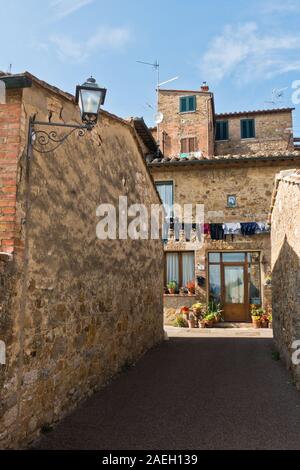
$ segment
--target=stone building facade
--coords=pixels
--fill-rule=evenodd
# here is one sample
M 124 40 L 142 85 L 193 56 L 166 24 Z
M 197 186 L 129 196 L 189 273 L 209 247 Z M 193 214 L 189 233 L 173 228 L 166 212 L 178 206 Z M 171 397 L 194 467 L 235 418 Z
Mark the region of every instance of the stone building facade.
M 272 244 L 272 272 L 273 294 L 273 318 L 274 338 L 281 356 L 287 366 L 292 372 L 298 389 L 300 389 L 300 365 L 293 362 L 292 357 L 299 345 L 293 347 L 293 341 L 300 341 L 300 170 L 281 171 L 276 178 L 275 187 L 272 202 L 271 216 L 272 232 L 271 238 Z M 300 354 L 296 354 L 299 363 Z
M 271 265 L 270 228 L 268 224 L 268 216 L 275 175 L 281 170 L 295 167 L 300 160 L 300 154 L 294 146 L 294 140 L 291 108 L 220 114 L 215 114 L 214 95 L 204 83 L 199 91 L 169 90 L 159 90 L 160 125 L 151 131 L 153 137 L 159 140 L 161 153 L 154 154 L 149 151 L 147 162 L 162 198 L 165 202 L 179 204 L 204 204 L 203 227 L 210 231 L 217 224 L 226 230 L 235 230 L 234 234 L 225 235 L 218 239 L 210 233 L 205 233 L 200 243 L 197 238 L 187 240 L 182 233 L 179 237 L 171 229 L 165 245 L 165 287 L 174 275 L 177 286 L 177 294 L 165 294 L 164 300 L 166 319 L 173 318 L 176 309 L 184 305 L 190 306 L 196 301 L 221 303 L 227 321 L 250 321 L 250 304 L 271 305 L 271 288 L 269 280 Z M 187 277 L 195 284 L 195 295 L 186 296 Z M 237 227 L 243 227 L 263 227 L 250 235 Z M 181 219 L 175 210 L 172 219 Z
M 293 108 L 285 108 L 216 114 L 214 94 L 210 91 L 208 86 L 204 83 L 199 90 L 173 90 L 159 89 L 159 111 L 161 115 L 161 121 L 157 128 L 151 129 L 154 138 L 159 141 L 161 151 L 165 158 L 175 160 L 185 158 L 201 159 L 214 156 L 235 155 L 259 155 L 277 152 L 293 151 L 294 145 L 292 114 Z
M 128 203 L 159 204 L 160 200 L 144 160 L 141 145 L 130 123 L 103 111 L 96 127 L 80 139 L 75 132 L 60 148 L 46 155 L 34 151 L 30 160 L 26 157 L 29 116 L 42 121 L 80 123 L 79 111 L 73 97 L 26 73 L 4 77 L 7 87 L 6 105 L 0 105 L 0 238 L 1 242 L 0 265 L 1 285 L 0 340 L 6 343 L 6 365 L 0 365 L 0 448 L 19 447 L 35 439 L 42 428 L 58 421 L 126 365 L 134 362 L 148 349 L 163 339 L 162 301 L 163 285 L 163 249 L 161 240 L 99 240 L 96 236 L 96 226 L 100 219 L 95 214 L 100 203 L 109 203 L 118 207 L 119 196 L 128 196 Z

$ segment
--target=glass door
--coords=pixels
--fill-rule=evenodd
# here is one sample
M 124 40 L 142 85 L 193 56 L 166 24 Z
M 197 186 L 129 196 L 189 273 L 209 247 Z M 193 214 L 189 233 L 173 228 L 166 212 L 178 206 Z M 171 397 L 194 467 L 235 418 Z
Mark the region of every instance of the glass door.
M 245 265 L 223 265 L 224 286 L 224 290 L 223 294 L 224 298 L 224 315 L 226 320 L 231 321 L 246 321 L 245 300 Z

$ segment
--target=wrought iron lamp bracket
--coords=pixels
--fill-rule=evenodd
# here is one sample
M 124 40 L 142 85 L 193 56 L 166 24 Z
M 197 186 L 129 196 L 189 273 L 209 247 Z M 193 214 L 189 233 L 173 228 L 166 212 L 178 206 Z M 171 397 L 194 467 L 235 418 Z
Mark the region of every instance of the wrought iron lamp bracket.
M 50 153 L 54 151 L 58 148 L 73 134 L 77 132 L 78 137 L 83 137 L 86 133 L 86 131 L 91 131 L 95 125 L 93 123 L 89 123 L 82 125 L 77 125 L 36 121 L 30 118 L 29 125 L 29 134 L 28 143 L 33 149 L 39 153 L 44 154 Z M 47 131 L 44 129 L 37 129 L 36 126 L 41 126 L 61 128 L 66 129 L 66 130 L 63 134 L 59 134 L 57 130 L 51 130 Z

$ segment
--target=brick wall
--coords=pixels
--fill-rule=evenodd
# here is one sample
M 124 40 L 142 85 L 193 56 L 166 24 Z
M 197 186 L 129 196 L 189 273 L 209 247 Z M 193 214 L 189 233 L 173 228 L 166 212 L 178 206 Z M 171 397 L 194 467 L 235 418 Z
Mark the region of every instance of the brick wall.
M 281 356 L 288 368 L 290 368 L 294 377 L 298 389 L 300 389 L 300 366 L 292 364 L 292 355 L 295 350 L 292 349 L 292 344 L 294 340 L 300 340 L 300 174 L 295 175 L 292 171 L 288 177 L 287 172 L 282 172 L 277 179 L 276 197 L 272 213 L 272 260 L 273 308 L 273 324 L 275 341 Z
M 217 120 L 228 120 L 229 133 L 229 137 L 228 141 L 216 141 L 215 146 L 215 155 L 239 154 L 272 153 L 279 151 L 293 150 L 293 134 L 288 129 L 292 129 L 292 114 L 288 111 L 282 112 L 244 115 L 236 117 L 231 117 L 219 115 L 215 116 Z M 250 118 L 255 119 L 255 138 L 251 139 L 241 139 L 240 120 Z
M 15 222 L 16 206 L 17 167 L 20 150 L 20 129 L 21 107 L 21 93 L 10 91 L 7 93 L 6 104 L 0 104 L 0 251 L 10 253 L 14 252 L 14 241 L 16 230 Z
M 175 156 L 180 154 L 181 150 L 180 140 L 189 137 L 197 137 L 198 149 L 202 151 L 204 156 L 213 155 L 213 126 L 212 95 L 208 92 L 185 92 L 161 90 L 159 96 L 159 109 L 163 114 L 164 118 L 160 126 L 160 143 L 161 149 L 163 148 L 162 139 L 162 133 L 165 132 L 165 143 L 164 152 L 166 156 Z M 179 106 L 180 96 L 196 95 L 196 112 L 179 113 Z

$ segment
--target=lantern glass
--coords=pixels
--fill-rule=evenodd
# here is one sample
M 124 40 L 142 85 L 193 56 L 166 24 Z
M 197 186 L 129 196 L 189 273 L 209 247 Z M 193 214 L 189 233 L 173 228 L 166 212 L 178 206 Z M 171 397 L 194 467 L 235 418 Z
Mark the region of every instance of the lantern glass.
M 101 91 L 90 89 L 92 90 L 82 89 L 80 92 L 80 97 L 79 104 L 81 111 L 82 115 L 88 114 L 97 115 L 100 107 L 101 101 Z
M 100 111 L 100 107 L 104 104 L 106 93 L 106 89 L 99 87 L 94 78 L 90 77 L 83 85 L 78 85 L 76 88 L 76 102 L 79 105 L 81 113 L 82 121 L 88 125 L 92 127 L 95 125 L 98 119 L 98 115 Z

